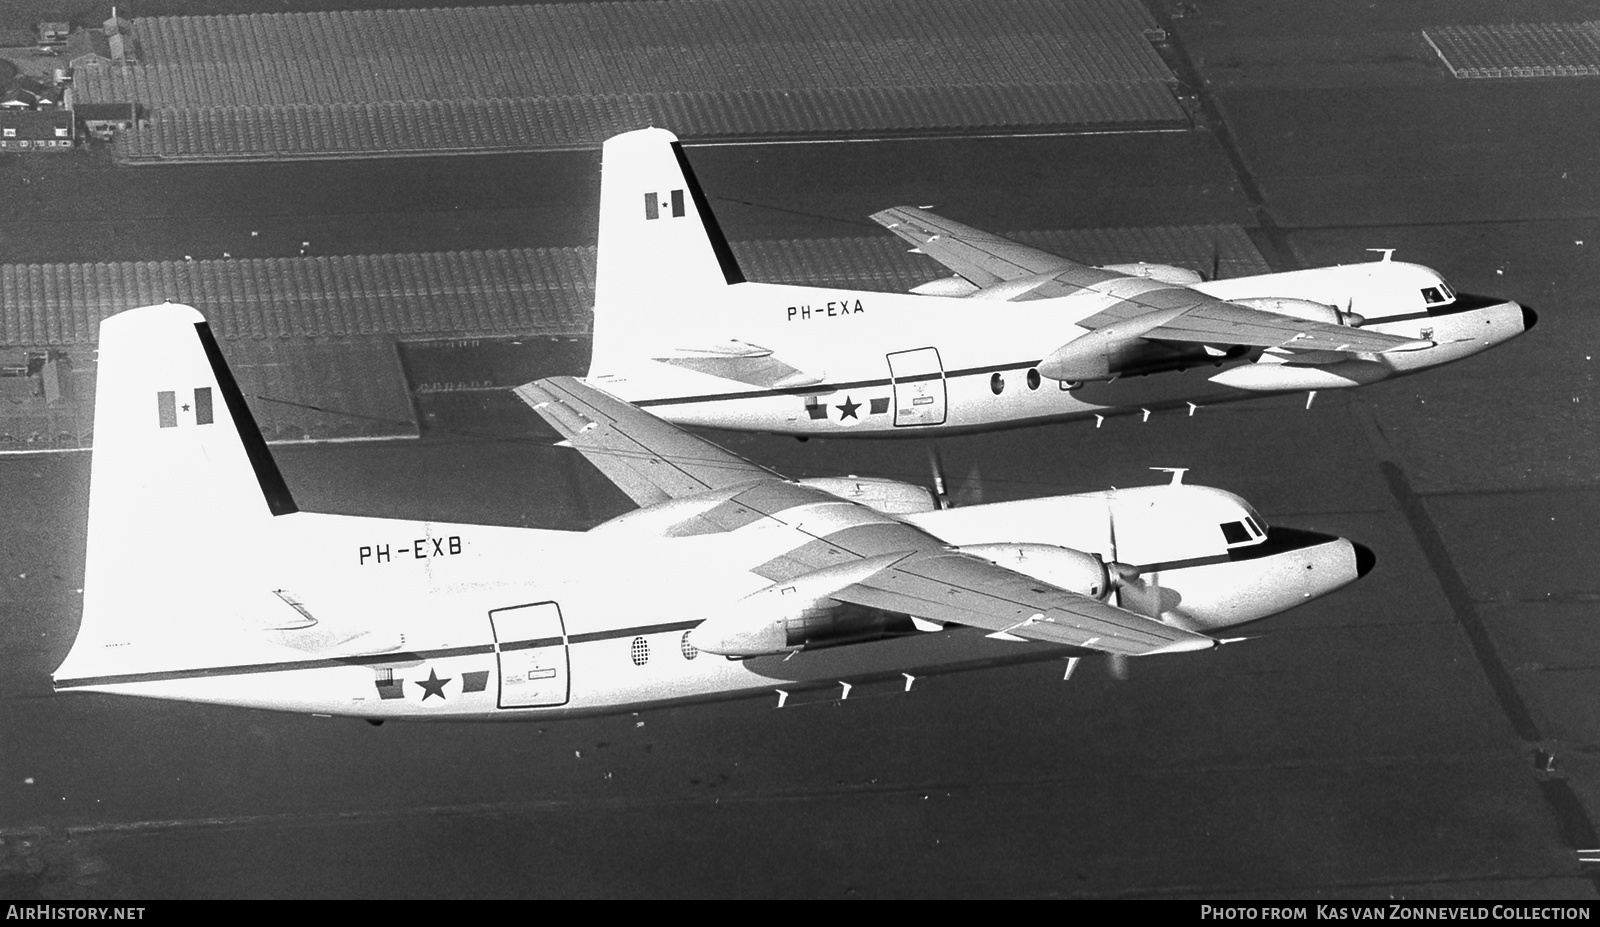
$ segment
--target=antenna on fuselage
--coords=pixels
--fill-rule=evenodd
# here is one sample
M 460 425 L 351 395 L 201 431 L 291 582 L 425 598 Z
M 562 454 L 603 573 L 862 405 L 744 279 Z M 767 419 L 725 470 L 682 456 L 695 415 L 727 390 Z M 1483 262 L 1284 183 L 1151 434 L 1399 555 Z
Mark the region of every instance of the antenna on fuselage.
M 1393 248 L 1367 248 L 1366 251 L 1381 254 L 1380 262 L 1388 262 L 1392 260 L 1392 256 L 1397 249 Z
M 1175 486 L 1182 485 L 1183 476 L 1191 468 L 1177 467 L 1152 467 L 1148 469 L 1158 472 L 1163 472 L 1171 474 L 1172 478 L 1170 485 Z

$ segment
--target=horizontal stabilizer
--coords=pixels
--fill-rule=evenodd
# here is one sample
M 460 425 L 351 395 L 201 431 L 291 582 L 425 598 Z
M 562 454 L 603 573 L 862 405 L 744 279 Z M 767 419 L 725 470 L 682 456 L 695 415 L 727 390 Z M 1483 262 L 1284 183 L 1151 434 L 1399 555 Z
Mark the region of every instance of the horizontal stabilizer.
M 703 347 L 678 349 L 675 354 L 653 358 L 657 362 L 765 389 L 783 389 L 808 386 L 822 382 L 824 375 L 800 370 L 774 357 L 772 350 L 734 340 Z

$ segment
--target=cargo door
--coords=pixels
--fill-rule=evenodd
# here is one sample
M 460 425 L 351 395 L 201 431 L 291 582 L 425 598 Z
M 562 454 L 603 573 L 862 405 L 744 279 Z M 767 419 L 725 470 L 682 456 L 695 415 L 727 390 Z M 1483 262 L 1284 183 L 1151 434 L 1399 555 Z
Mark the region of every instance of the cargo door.
M 498 705 L 501 709 L 563 705 L 569 700 L 569 667 L 566 636 L 558 604 L 546 602 L 494 610 L 489 613 L 494 635 L 500 681 Z
M 894 353 L 887 355 L 892 384 L 896 426 L 926 426 L 943 424 L 946 419 L 946 393 L 945 376 L 937 349 L 930 347 Z

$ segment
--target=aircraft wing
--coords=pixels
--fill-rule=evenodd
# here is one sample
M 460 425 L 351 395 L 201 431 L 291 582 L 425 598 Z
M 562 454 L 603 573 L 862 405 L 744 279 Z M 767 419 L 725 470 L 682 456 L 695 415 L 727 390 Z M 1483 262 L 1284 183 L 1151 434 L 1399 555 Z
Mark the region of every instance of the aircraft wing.
M 1247 307 L 1195 293 L 1199 299 L 1196 305 L 1157 326 L 1140 332 L 1140 337 L 1152 340 L 1219 345 L 1238 345 L 1306 351 L 1330 351 L 1352 353 L 1412 350 L 1431 346 L 1432 342 L 1289 316 Z M 1130 320 L 1151 311 L 1149 306 L 1130 300 L 1084 319 L 1077 324 L 1095 330 Z
M 829 598 L 941 622 L 962 624 L 1016 637 L 1133 656 L 1209 648 L 1214 640 L 1043 582 L 982 559 L 951 550 L 937 549 L 914 553 L 864 579 L 828 594 Z
M 551 377 L 519 386 L 513 391 L 635 502 L 646 505 L 754 480 L 782 480 L 781 476 L 571 377 Z
M 817 535 L 822 544 L 805 544 L 767 563 L 766 577 L 780 583 L 804 583 L 809 575 L 821 582 L 818 595 L 944 623 L 958 623 L 1016 637 L 1130 655 L 1206 648 L 1216 643 L 1211 639 L 1037 580 L 984 559 L 945 548 L 939 540 L 908 524 L 863 510 L 863 519 L 850 521 L 846 531 Z M 728 501 L 751 513 L 782 521 L 789 509 L 817 499 L 817 491 L 786 482 L 777 474 L 707 442 L 576 379 L 557 376 L 525 384 L 514 391 L 636 502 L 647 504 L 727 486 L 760 482 Z M 826 520 L 800 528 L 807 532 L 819 530 Z M 838 587 L 825 574 L 840 576 Z
M 1093 268 L 915 208 L 901 206 L 874 213 L 871 218 L 980 288 L 1014 279 L 1045 274 L 1058 274 L 1053 286 L 1037 290 L 1036 296 L 1064 295 L 1113 283 L 1127 275 Z M 1418 349 L 1429 346 L 1430 342 L 1272 313 L 1220 300 L 1182 286 L 1157 286 L 1156 292 L 1174 292 L 1196 305 L 1181 314 L 1139 334 L 1145 339 L 1204 344 L 1357 353 Z M 1124 297 L 1111 307 L 1079 322 L 1085 328 L 1098 329 L 1148 313 L 1171 308 L 1170 299 L 1155 303 Z
M 936 215 L 917 208 L 902 206 L 883 210 L 869 217 L 962 277 L 981 288 L 1009 280 L 1086 267 L 1078 263 Z

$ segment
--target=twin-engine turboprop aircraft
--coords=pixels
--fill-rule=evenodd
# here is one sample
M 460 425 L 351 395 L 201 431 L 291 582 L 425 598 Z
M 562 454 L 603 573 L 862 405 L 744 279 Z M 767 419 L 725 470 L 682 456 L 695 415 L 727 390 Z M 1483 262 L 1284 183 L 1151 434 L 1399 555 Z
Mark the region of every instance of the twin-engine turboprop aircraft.
M 1532 327 L 1536 315 L 1513 301 L 1457 294 L 1427 267 L 1390 260 L 1212 281 L 1180 268 L 1146 263 L 1090 267 L 905 206 L 872 217 L 956 273 L 902 294 L 746 282 L 672 133 L 651 128 L 616 136 L 604 145 L 591 383 L 673 422 L 731 429 L 824 436 L 927 435 L 1226 401 L 1277 392 L 1322 390 L 1362 385 L 1455 361 L 1507 340 Z
M 945 510 L 928 490 L 905 483 L 855 477 L 790 481 L 573 379 L 542 380 L 519 388 L 518 394 L 642 507 L 582 533 L 299 512 L 199 311 L 168 303 L 125 312 L 101 323 L 82 624 L 54 679 L 57 691 L 91 691 L 364 718 L 520 718 L 599 713 L 733 696 L 831 689 L 842 696 L 856 683 L 1004 663 L 1100 654 L 1136 656 L 1211 648 L 1222 629 L 1279 612 L 1354 581 L 1371 566 L 1371 554 L 1349 540 L 1267 525 L 1243 500 L 1226 492 L 1182 483 Z

